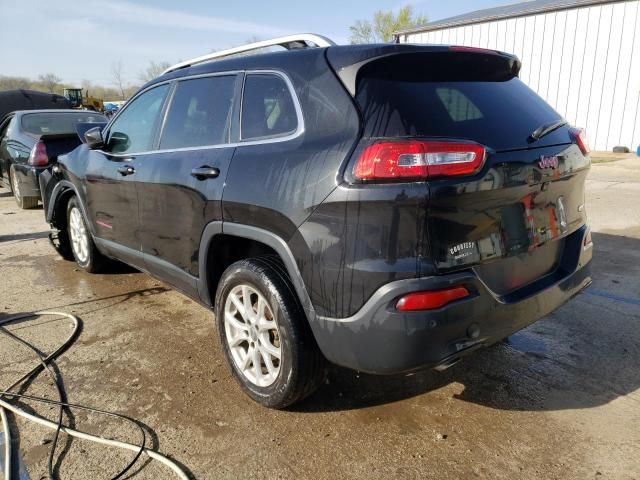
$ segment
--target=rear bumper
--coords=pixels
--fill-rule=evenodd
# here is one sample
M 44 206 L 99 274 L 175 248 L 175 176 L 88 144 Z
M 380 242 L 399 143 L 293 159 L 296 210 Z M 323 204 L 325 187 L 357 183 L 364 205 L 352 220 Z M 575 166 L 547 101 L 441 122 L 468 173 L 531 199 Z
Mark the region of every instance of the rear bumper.
M 492 344 L 527 326 L 555 310 L 590 284 L 590 264 L 593 247 L 584 248 L 582 244 L 586 230 L 584 227 L 572 235 L 572 244 L 566 244 L 562 262 L 557 270 L 532 284 L 506 296 L 497 296 L 486 287 L 472 270 L 452 274 L 393 282 L 380 288 L 354 316 L 344 319 L 317 318 L 312 324 L 313 331 L 320 348 L 328 360 L 339 365 L 368 373 L 389 374 L 415 371 L 424 368 L 450 365 L 458 358 L 478 348 Z M 470 297 L 455 302 L 436 310 L 416 312 L 398 312 L 394 307 L 398 298 L 406 293 L 444 288 L 462 284 L 472 293 Z
M 34 197 L 41 198 L 39 183 L 39 177 L 42 172 L 47 170 L 47 167 L 41 168 L 33 167 L 29 165 L 21 164 L 14 164 L 14 169 L 19 185 L 21 195 L 25 197 Z

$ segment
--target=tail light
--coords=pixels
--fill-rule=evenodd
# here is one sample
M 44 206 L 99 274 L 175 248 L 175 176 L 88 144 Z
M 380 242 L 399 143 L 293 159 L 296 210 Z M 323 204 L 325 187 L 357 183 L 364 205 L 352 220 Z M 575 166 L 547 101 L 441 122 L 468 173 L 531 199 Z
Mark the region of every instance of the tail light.
M 354 176 L 360 180 L 423 178 L 446 176 L 468 175 L 477 172 L 481 167 L 485 158 L 485 148 L 478 144 L 467 142 L 443 141 L 426 141 L 408 140 L 406 141 L 384 141 L 375 143 L 365 148 L 359 157 L 353 169 Z
M 49 163 L 49 158 L 46 149 L 45 145 L 42 141 L 38 141 L 34 146 L 31 151 L 28 161 L 28 164 L 32 166 L 38 166 L 36 167 L 47 166 Z
M 436 309 L 454 301 L 469 296 L 468 290 L 463 285 L 440 290 L 416 292 L 406 295 L 399 299 L 395 306 L 398 311 L 416 311 Z
M 590 149 L 585 130 L 581 128 L 574 128 L 570 130 L 573 141 L 577 144 L 581 151 L 584 155 L 588 155 L 590 153 Z

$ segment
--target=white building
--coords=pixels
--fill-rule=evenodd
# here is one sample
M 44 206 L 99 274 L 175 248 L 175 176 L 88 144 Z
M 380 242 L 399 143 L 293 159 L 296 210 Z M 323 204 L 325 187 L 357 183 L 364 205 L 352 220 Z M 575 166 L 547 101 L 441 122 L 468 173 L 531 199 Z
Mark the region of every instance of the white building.
M 396 41 L 403 43 L 423 43 L 460 45 L 493 49 L 516 54 L 522 61 L 521 79 L 540 95 L 573 125 L 586 128 L 589 141 L 593 150 L 610 150 L 616 146 L 625 146 L 635 151 L 640 141 L 640 0 L 536 0 L 506 6 L 477 11 L 427 24 L 423 27 L 396 33 Z

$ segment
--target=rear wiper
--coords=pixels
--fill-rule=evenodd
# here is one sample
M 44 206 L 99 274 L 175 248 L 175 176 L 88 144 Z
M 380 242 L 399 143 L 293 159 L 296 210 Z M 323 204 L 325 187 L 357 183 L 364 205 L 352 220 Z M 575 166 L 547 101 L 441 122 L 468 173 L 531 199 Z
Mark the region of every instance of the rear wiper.
M 528 142 L 532 143 L 540 139 L 550 133 L 563 126 L 567 124 L 567 120 L 560 120 L 550 123 L 544 124 L 533 131 L 528 138 Z

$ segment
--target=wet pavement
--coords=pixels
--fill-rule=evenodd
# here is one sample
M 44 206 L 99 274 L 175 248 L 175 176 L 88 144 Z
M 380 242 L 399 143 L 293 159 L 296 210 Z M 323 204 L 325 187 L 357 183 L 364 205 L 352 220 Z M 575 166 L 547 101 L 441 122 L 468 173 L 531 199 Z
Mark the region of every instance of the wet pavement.
M 497 345 L 474 354 L 443 373 L 427 372 L 401 377 L 375 377 L 333 367 L 327 383 L 312 397 L 288 411 L 270 411 L 251 402 L 234 382 L 225 365 L 214 334 L 212 314 L 175 291 L 144 274 L 122 266 L 100 275 L 88 275 L 57 256 L 47 242 L 42 210 L 19 211 L 6 189 L 0 189 L 0 316 L 35 310 L 61 310 L 79 315 L 83 323 L 82 334 L 58 362 L 69 401 L 129 415 L 144 424 L 154 447 L 182 463 L 195 478 L 335 478 L 640 479 L 640 159 L 631 159 L 594 165 L 588 181 L 587 205 L 594 233 L 593 286 L 551 315 Z M 132 458 L 119 451 L 76 440 L 63 442 L 56 452 L 63 454 L 56 467 L 61 478 L 86 479 L 110 478 Z M 45 478 L 50 431 L 15 418 L 12 430 L 19 432 L 18 448 L 32 479 Z M 54 348 L 69 334 L 68 321 L 43 318 L 9 327 L 45 352 Z M 34 364 L 29 352 L 0 336 L 0 385 L 6 385 Z M 117 421 L 77 411 L 68 421 L 81 430 L 98 432 L 127 441 L 136 441 L 136 430 Z M 166 467 L 148 462 L 133 477 L 137 479 L 174 479 Z M 29 393 L 54 397 L 53 388 L 43 376 L 30 385 Z M 56 410 L 31 404 L 35 411 L 54 419 Z

